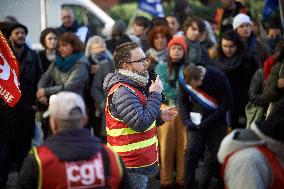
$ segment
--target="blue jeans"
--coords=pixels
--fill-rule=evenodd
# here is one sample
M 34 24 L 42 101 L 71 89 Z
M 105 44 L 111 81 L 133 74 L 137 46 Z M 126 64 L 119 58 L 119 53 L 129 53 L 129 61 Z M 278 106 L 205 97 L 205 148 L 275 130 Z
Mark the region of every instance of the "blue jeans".
M 147 189 L 148 177 L 147 175 L 144 175 L 136 173 L 130 171 L 128 172 L 130 185 L 132 189 Z

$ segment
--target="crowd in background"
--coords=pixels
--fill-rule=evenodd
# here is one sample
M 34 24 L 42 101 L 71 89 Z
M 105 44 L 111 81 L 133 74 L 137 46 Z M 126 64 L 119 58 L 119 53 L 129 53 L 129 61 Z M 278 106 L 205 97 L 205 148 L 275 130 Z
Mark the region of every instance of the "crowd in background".
M 110 73 L 115 72 L 114 52 L 116 47 L 126 42 L 135 42 L 140 45 L 147 57 L 150 80 L 154 80 L 158 74 L 163 84 L 163 100 L 161 109 L 174 105 L 179 107 L 180 113 L 173 121 L 167 122 L 156 130 L 159 143 L 160 175 L 161 188 L 209 188 L 207 186 L 222 187 L 221 183 L 213 181 L 220 179 L 220 168 L 217 162 L 217 153 L 221 142 L 228 131 L 240 128 L 248 128 L 256 122 L 262 122 L 284 97 L 284 71 L 283 67 L 284 51 L 283 30 L 279 22 L 274 21 L 265 27 L 265 36 L 261 35 L 259 23 L 252 18 L 248 8 L 239 2 L 232 0 L 221 0 L 223 6 L 216 10 L 215 20 L 205 20 L 196 16 L 179 17 L 173 13 L 168 15 L 164 18 L 156 17 L 152 19 L 142 16 L 137 16 L 127 32 L 126 25 L 123 21 L 116 21 L 112 28 L 111 37 L 106 39 L 102 36 L 91 36 L 87 33 L 77 33 L 82 26 L 78 26 L 71 8 L 64 8 L 61 13 L 62 25 L 57 28 L 46 28 L 41 32 L 40 39 L 43 49 L 37 52 L 30 48 L 27 38 L 29 27 L 19 23 L 11 15 L 1 22 L 1 31 L 5 36 L 19 63 L 20 73 L 19 78 L 22 97 L 14 110 L 1 102 L 0 109 L 0 186 L 6 182 L 8 173 L 12 171 L 19 172 L 31 146 L 40 145 L 45 138 L 51 135 L 49 123 L 43 115 L 48 106 L 48 100 L 50 96 L 62 91 L 70 91 L 79 94 L 85 101 L 89 119 L 87 126 L 95 136 L 100 137 L 104 143 L 107 139 L 105 109 L 107 95 L 103 88 L 104 79 Z M 201 124 L 197 128 L 185 114 L 190 113 L 193 106 L 188 100 L 188 95 L 179 82 L 182 71 L 188 65 L 200 66 L 205 69 L 207 73 L 213 73 L 221 77 L 205 77 L 202 82 L 207 84 L 212 92 L 219 101 L 218 113 L 211 122 Z M 197 170 L 199 166 L 203 176 L 198 177 Z

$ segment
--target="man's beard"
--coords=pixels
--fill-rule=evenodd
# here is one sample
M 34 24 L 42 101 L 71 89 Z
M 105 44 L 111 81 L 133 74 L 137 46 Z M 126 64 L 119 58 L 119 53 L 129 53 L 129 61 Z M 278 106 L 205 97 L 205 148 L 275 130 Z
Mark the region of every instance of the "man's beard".
M 25 40 L 23 39 L 21 40 L 20 39 L 18 40 L 13 42 L 14 47 L 16 48 L 20 48 L 24 46 L 25 42 Z M 23 43 L 22 41 L 23 40 Z M 18 41 L 19 41 L 19 42 L 18 43 Z
M 148 71 L 142 72 L 135 72 L 135 71 L 133 72 L 141 76 L 146 77 L 149 79 L 149 75 Z

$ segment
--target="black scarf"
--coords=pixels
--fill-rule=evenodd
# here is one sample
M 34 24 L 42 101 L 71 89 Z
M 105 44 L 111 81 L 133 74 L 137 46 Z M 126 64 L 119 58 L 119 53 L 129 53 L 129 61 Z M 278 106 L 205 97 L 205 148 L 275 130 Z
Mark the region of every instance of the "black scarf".
M 178 80 L 179 71 L 181 67 L 185 62 L 185 58 L 183 56 L 183 58 L 176 62 L 171 62 L 171 72 L 169 76 L 169 81 L 168 81 L 171 86 L 175 88 L 177 80 Z
M 231 58 L 221 57 L 217 57 L 214 64 L 215 64 L 216 68 L 217 67 L 226 73 L 231 71 L 234 70 L 239 67 L 242 62 L 243 56 L 242 54 L 238 53 L 233 57 Z

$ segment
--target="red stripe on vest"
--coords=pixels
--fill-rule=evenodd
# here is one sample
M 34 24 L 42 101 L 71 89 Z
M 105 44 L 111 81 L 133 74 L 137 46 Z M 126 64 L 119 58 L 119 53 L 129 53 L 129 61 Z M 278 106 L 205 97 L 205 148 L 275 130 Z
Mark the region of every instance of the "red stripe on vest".
M 146 165 L 150 165 L 156 163 L 158 159 L 157 160 L 158 156 L 156 155 L 154 161 L 153 160 L 153 154 L 157 154 L 157 147 L 154 143 L 153 145 L 130 152 L 123 152 L 117 153 L 121 156 L 119 157 L 123 157 L 124 162 L 127 166 L 129 168 L 141 167 Z
M 53 188 L 57 189 L 76 188 L 84 188 L 84 189 L 100 187 L 107 187 L 107 182 L 116 183 L 120 183 L 121 178 L 117 176 L 118 169 L 113 165 L 116 160 L 114 156 L 109 156 L 109 160 L 113 169 L 110 170 L 111 173 L 115 172 L 109 179 L 105 175 L 104 158 L 101 152 L 99 152 L 94 156 L 88 160 L 72 161 L 63 161 L 59 160 L 57 156 L 49 149 L 45 146 L 40 147 L 36 147 L 39 159 L 41 163 L 42 169 L 42 189 L 48 189 Z M 116 188 L 115 185 L 110 188 Z
M 111 94 L 121 86 L 124 86 L 130 89 L 132 89 L 140 100 L 141 102 L 141 104 L 145 105 L 146 103 L 146 97 L 139 91 L 133 87 L 129 85 L 122 83 L 117 83 L 110 89 L 108 93 Z M 116 128 L 114 129 L 128 128 L 128 126 L 124 124 L 123 120 L 118 120 L 114 118 L 110 115 L 109 116 L 113 119 L 106 119 L 106 126 L 110 129 Z M 106 104 L 105 111 L 106 115 L 111 114 L 108 111 L 108 104 Z M 108 95 L 108 103 L 110 99 Z
M 257 149 L 265 156 L 268 161 L 272 171 L 273 180 L 272 181 L 271 189 L 283 189 L 284 187 L 284 171 L 276 155 L 266 147 L 262 146 L 258 146 Z
M 156 144 L 140 149 L 135 150 L 128 152 L 124 152 L 118 153 L 123 160 L 127 168 L 141 167 L 151 165 L 157 162 L 157 157 L 158 157 Z M 108 143 L 109 143 L 113 146 L 120 146 L 129 144 L 133 144 L 144 140 L 145 139 L 149 139 L 156 135 L 156 126 L 148 132 L 142 132 L 138 135 L 136 135 L 140 137 L 134 137 L 130 136 L 136 134 L 130 134 L 126 136 L 125 135 L 116 137 L 112 137 L 108 135 L 107 136 Z M 108 108 L 110 99 L 110 95 L 108 95 L 107 99 L 107 103 L 105 108 L 106 122 L 106 127 L 110 129 L 114 129 L 129 128 L 122 120 L 115 119 L 110 113 Z M 141 102 L 142 105 L 145 105 L 147 98 L 139 90 L 134 87 L 124 83 L 117 83 L 109 90 L 108 94 L 112 94 L 114 92 L 121 86 L 127 87 L 135 93 Z M 126 139 L 123 141 L 121 140 Z
M 54 153 L 45 146 L 40 146 L 42 147 L 37 147 L 37 150 L 38 156 L 41 162 L 42 168 L 42 189 L 46 189 L 53 188 L 60 189 L 67 188 L 67 183 L 66 170 L 64 165 L 57 165 L 63 163 L 53 154 Z
M 127 135 L 115 136 L 115 137 L 107 135 L 107 140 L 110 145 L 115 146 L 120 146 L 129 144 L 129 141 L 141 141 L 146 140 L 155 136 L 156 134 L 156 130 L 157 129 L 153 128 L 151 130 L 144 132 L 132 134 L 131 135 Z
M 109 181 L 109 185 L 110 185 L 112 189 L 116 189 L 120 188 L 120 187 L 122 176 L 120 171 L 123 171 L 121 170 L 120 169 L 118 163 L 121 163 L 116 161 L 116 158 L 114 154 L 109 148 L 104 145 L 103 146 L 107 153 L 109 158 L 110 158 L 110 163 L 111 175 Z

